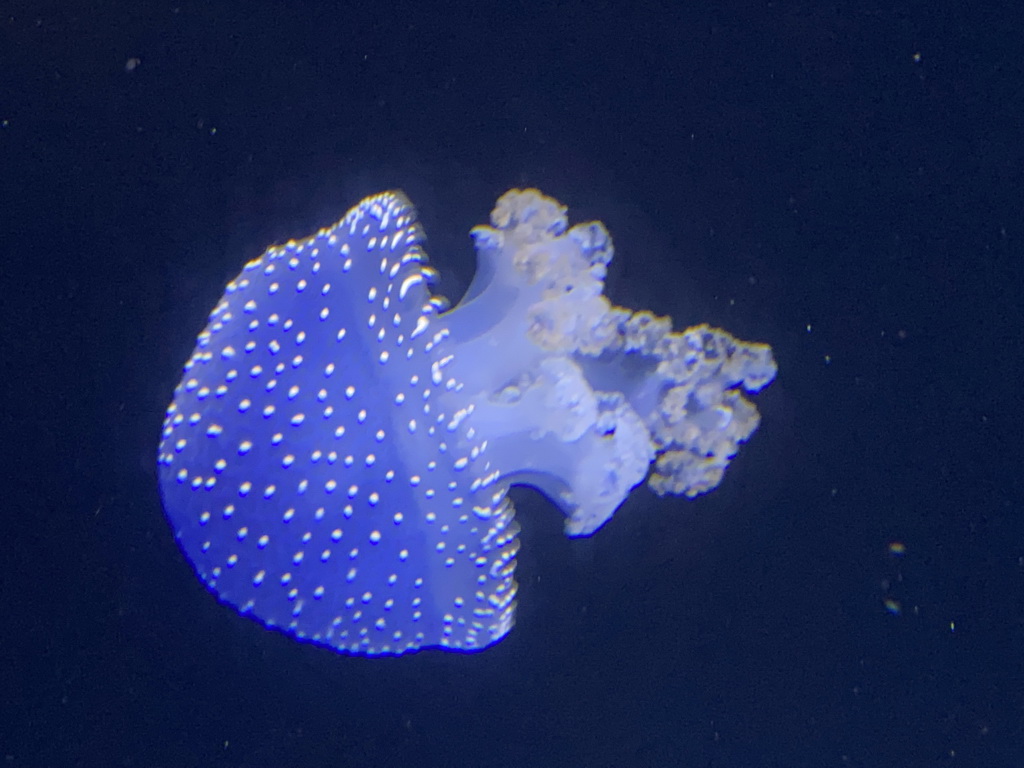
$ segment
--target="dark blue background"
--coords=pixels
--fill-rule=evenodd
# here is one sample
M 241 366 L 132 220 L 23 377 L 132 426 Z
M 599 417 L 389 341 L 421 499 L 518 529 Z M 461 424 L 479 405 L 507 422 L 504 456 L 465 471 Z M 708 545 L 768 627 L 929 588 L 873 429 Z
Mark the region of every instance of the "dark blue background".
M 1024 527 L 1021 478 L 1024 111 L 1020 4 L 905 3 L 315 2 L 14 2 L 0 8 L 0 428 L 3 434 L 0 599 L 0 758 L 10 766 L 807 766 L 1016 766 L 1024 764 Z M 780 378 L 757 399 L 764 423 L 715 493 L 692 502 L 638 491 L 592 540 L 565 540 L 557 511 L 534 493 L 517 493 L 523 537 L 519 623 L 507 640 L 477 656 L 428 652 L 401 659 L 355 659 L 293 642 L 221 607 L 193 576 L 162 517 L 153 464 L 162 416 L 183 362 L 226 280 L 266 246 L 329 224 L 365 194 L 399 185 L 419 207 L 443 293 L 457 299 L 475 269 L 468 234 L 509 186 L 535 185 L 569 205 L 572 218 L 605 220 L 618 248 L 608 287 L 613 300 L 773 344 Z

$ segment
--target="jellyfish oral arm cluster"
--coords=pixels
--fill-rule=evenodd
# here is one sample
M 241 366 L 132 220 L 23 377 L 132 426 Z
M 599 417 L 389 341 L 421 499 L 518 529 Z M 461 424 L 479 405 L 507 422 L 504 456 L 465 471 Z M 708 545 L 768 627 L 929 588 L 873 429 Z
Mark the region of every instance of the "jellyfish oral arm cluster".
M 498 200 L 489 225 L 473 229 L 479 270 L 465 298 L 453 309 L 429 291 L 432 280 L 413 206 L 399 191 L 365 198 L 338 223 L 307 238 L 271 248 L 230 283 L 199 338 L 168 411 L 158 458 L 164 506 L 180 546 L 208 588 L 237 610 L 303 640 L 364 655 L 396 654 L 428 647 L 470 651 L 484 648 L 506 635 L 514 623 L 518 529 L 508 491 L 511 484 L 533 485 L 564 510 L 568 535 L 589 535 L 606 523 L 633 488 L 645 480 L 656 493 L 697 496 L 716 487 L 739 447 L 758 428 L 759 414 L 745 396 L 770 384 L 777 370 L 768 345 L 740 342 L 722 330 L 701 326 L 674 333 L 670 319 L 613 306 L 602 293 L 613 244 L 600 222 L 568 226 L 565 207 L 535 190 L 511 190 Z
M 474 393 L 471 402 L 479 427 L 487 433 L 492 457 L 510 480 L 537 486 L 565 510 L 569 535 L 590 535 L 608 520 L 634 486 L 643 481 L 656 459 L 649 483 L 656 492 L 693 496 L 716 488 L 739 446 L 758 426 L 758 413 L 740 391 L 757 392 L 774 378 L 776 368 L 768 345 L 741 343 L 723 331 L 702 326 L 673 334 L 670 319 L 613 306 L 603 294 L 605 274 L 614 250 L 603 224 L 593 222 L 568 228 L 565 207 L 532 189 L 504 194 L 492 214 L 492 225 L 473 229 L 484 285 L 472 286 L 469 299 L 444 316 L 460 351 L 453 358 L 457 380 Z

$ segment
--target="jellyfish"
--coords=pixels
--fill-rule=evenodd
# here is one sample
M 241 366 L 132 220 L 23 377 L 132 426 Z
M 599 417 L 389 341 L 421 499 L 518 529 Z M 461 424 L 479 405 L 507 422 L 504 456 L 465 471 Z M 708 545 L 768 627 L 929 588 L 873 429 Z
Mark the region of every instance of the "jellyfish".
M 395 655 L 427 648 L 477 652 L 509 633 L 515 621 L 518 526 L 508 488 L 516 484 L 534 486 L 563 511 L 568 536 L 590 536 L 607 522 L 634 487 L 645 481 L 655 493 L 693 497 L 716 488 L 730 462 L 759 424 L 759 413 L 746 397 L 772 382 L 777 367 L 767 344 L 743 342 L 707 324 L 673 332 L 671 319 L 613 305 L 602 291 L 613 248 L 608 231 L 598 221 L 568 226 L 565 206 L 533 189 L 511 190 L 498 199 L 488 225 L 472 229 L 479 267 L 465 297 L 454 308 L 430 291 L 436 277 L 423 249 L 424 235 L 411 202 L 398 190 L 366 197 L 333 226 L 269 249 L 229 283 L 199 336 L 167 411 L 158 452 L 159 480 L 164 507 L 179 546 L 208 590 L 239 612 L 296 638 L 355 655 Z

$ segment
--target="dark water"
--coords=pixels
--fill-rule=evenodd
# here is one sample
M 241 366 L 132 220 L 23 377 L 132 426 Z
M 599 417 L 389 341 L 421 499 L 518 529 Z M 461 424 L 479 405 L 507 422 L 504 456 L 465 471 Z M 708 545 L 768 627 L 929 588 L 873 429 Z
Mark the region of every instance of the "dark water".
M 956 3 L 869 6 L 620 4 L 228 3 L 11 3 L 0 13 L 0 303 L 5 496 L 0 551 L 0 753 L 5 765 L 474 766 L 1016 766 L 1024 759 L 1024 528 L 1020 472 L 1022 315 L 1021 21 L 1014 3 L 969 12 Z M 616 241 L 608 292 L 614 301 L 771 343 L 780 367 L 778 380 L 756 398 L 763 423 L 714 493 L 691 502 L 636 490 L 611 523 L 588 540 L 566 540 L 558 511 L 533 492 L 514 492 L 522 528 L 518 625 L 503 642 L 478 655 L 423 652 L 399 659 L 351 658 L 289 640 L 219 605 L 195 578 L 163 519 L 154 470 L 161 420 L 184 361 L 226 281 L 267 246 L 329 224 L 367 193 L 400 186 L 418 206 L 442 292 L 457 299 L 474 274 L 469 228 L 484 221 L 495 198 L 511 186 L 535 186 L 569 204 L 572 220 L 603 219 Z

